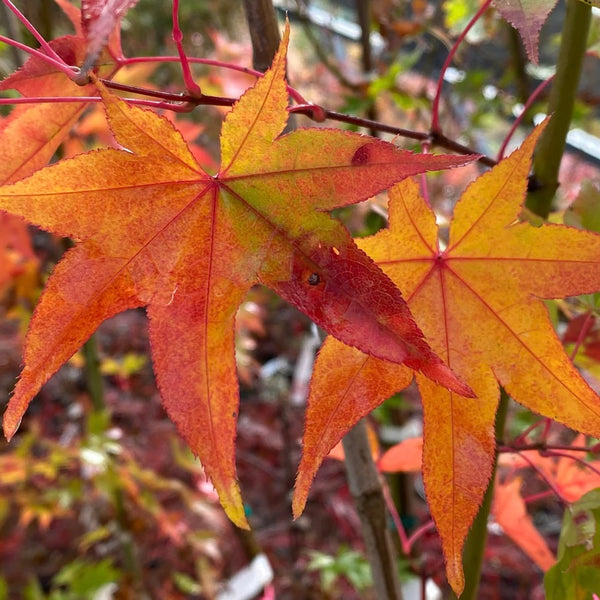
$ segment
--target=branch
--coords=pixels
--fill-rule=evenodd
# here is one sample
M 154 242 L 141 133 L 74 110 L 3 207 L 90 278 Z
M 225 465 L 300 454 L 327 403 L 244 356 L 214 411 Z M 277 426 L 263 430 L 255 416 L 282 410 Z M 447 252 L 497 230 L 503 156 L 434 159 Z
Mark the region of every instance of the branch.
M 384 496 L 376 467 L 372 458 L 365 421 L 361 419 L 342 440 L 345 456 L 345 462 L 349 488 L 361 522 L 366 551 L 372 572 L 376 597 L 380 600 L 398 600 L 402 598 L 394 555 L 388 530 Z
M 253 48 L 253 67 L 257 70 L 263 72 L 269 68 L 276 53 L 280 42 L 280 37 L 276 14 L 271 0 L 244 0 L 244 6 Z
M 533 163 L 535 190 L 528 194 L 526 206 L 536 214 L 546 218 L 550 212 L 553 199 L 558 186 L 558 173 L 566 142 L 566 138 L 572 118 L 574 105 L 586 48 L 591 15 L 591 7 L 576 0 L 567 0 L 567 12 L 564 23 L 556 73 L 549 98 L 548 113 L 553 115 L 538 144 Z

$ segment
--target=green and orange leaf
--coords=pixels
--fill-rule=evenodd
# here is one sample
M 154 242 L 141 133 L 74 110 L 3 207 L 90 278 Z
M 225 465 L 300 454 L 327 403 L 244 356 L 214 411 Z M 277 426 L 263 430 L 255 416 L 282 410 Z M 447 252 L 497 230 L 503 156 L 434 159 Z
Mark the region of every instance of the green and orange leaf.
M 335 336 L 369 354 L 408 365 L 462 394 L 472 393 L 430 349 L 396 286 L 354 242 L 345 228 L 325 211 L 365 199 L 412 174 L 464 164 L 474 157 L 416 156 L 383 141 L 339 130 L 305 129 L 280 137 L 287 120 L 287 93 L 284 77 L 288 29 L 272 68 L 237 103 L 225 120 L 221 137 L 222 163 L 217 175 L 209 175 L 198 165 L 179 131 L 155 113 L 126 104 L 100 87 L 110 126 L 120 148 L 109 148 L 63 160 L 13 185 L 0 187 L 0 208 L 78 242 L 55 268 L 32 319 L 24 353 L 24 369 L 4 417 L 4 431 L 12 437 L 30 400 L 59 367 L 85 342 L 103 320 L 128 308 L 147 306 L 154 368 L 165 408 L 194 452 L 199 456 L 230 518 L 240 526 L 247 526 L 235 472 L 234 450 L 238 394 L 234 348 L 234 318 L 249 287 L 260 282 L 272 288 Z
M 492 471 L 495 451 L 494 426 L 500 382 L 512 397 L 532 410 L 589 435 L 600 436 L 600 399 L 582 378 L 565 353 L 541 300 L 600 291 L 600 235 L 560 225 L 547 224 L 537 228 L 519 220 L 534 146 L 543 128 L 543 124 L 509 157 L 471 184 L 456 206 L 447 247 L 441 248 L 434 214 L 420 196 L 417 185 L 408 179 L 390 190 L 389 229 L 357 242 L 400 287 L 433 349 L 476 392 L 476 399 L 460 397 L 417 374 L 424 410 L 423 473 L 430 510 L 439 531 L 447 563 L 448 579 L 458 594 L 464 585 L 461 556 L 464 540 L 486 490 Z M 318 357 L 309 398 L 303 455 L 296 486 L 293 511 L 298 516 L 304 505 L 312 478 L 324 456 L 357 421 L 391 395 L 406 386 L 413 376 L 406 367 L 382 361 L 328 338 Z

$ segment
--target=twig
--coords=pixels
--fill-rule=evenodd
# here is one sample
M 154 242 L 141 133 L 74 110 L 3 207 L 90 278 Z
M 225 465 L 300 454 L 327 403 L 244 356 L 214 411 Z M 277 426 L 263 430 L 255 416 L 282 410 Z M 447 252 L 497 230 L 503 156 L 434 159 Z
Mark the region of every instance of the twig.
M 179 25 L 179 0 L 173 0 L 172 13 L 172 37 L 176 45 L 180 60 L 184 82 L 187 92 L 194 96 L 202 97 L 202 93 L 201 88 L 194 81 L 187 56 L 183 48 L 183 34 Z
M 244 6 L 252 43 L 253 53 L 253 67 L 257 70 L 263 72 L 269 68 L 276 53 L 280 42 L 280 37 L 276 14 L 271 0 L 244 0 Z
M 432 107 L 432 116 L 431 131 L 437 133 L 441 131 L 439 120 L 439 106 L 440 102 L 444 76 L 454 57 L 457 51 L 459 46 L 466 37 L 471 28 L 472 28 L 490 6 L 492 0 L 486 0 L 458 37 L 442 66 L 438 81 L 437 88 Z

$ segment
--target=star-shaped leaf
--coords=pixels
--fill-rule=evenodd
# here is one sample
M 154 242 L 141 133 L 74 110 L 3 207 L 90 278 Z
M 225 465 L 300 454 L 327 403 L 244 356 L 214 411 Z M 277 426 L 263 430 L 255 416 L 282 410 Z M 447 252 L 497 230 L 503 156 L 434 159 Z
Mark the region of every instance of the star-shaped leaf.
M 234 447 L 238 394 L 234 348 L 234 318 L 247 290 L 257 282 L 266 284 L 309 315 L 317 323 L 347 343 L 380 358 L 403 362 L 461 393 L 472 393 L 431 350 L 415 323 L 397 287 L 354 243 L 346 229 L 324 211 L 365 199 L 411 174 L 463 164 L 474 157 L 412 155 L 380 140 L 338 130 L 304 129 L 279 137 L 287 118 L 287 93 L 284 77 L 288 29 L 271 70 L 242 97 L 224 121 L 221 138 L 221 169 L 213 176 L 200 169 L 179 132 L 166 120 L 150 111 L 129 105 L 101 89 L 110 125 L 121 149 L 105 149 L 67 159 L 13 185 L 0 188 L 0 207 L 54 232 L 80 241 L 56 266 L 32 319 L 24 354 L 24 369 L 4 417 L 5 434 L 12 437 L 30 400 L 43 384 L 85 341 L 103 320 L 128 308 L 147 306 L 154 367 L 166 410 L 207 471 L 229 516 L 240 526 L 247 526 L 235 473 Z
M 495 454 L 494 424 L 500 382 L 512 397 L 530 409 L 592 436 L 600 436 L 600 399 L 579 374 L 564 351 L 541 299 L 570 296 L 600 290 L 600 235 L 560 225 L 533 226 L 518 220 L 526 190 L 532 150 L 544 126 L 540 126 L 513 154 L 470 185 L 456 206 L 447 247 L 440 246 L 434 213 L 420 196 L 417 184 L 407 179 L 390 191 L 389 228 L 357 243 L 400 285 L 412 311 L 435 351 L 475 390 L 477 398 L 463 398 L 417 375 L 424 411 L 423 473 L 429 506 L 439 532 L 447 562 L 448 580 L 458 594 L 464 586 L 461 556 L 464 540 L 488 485 Z M 328 337 L 318 357 L 310 391 L 303 455 L 294 501 L 294 514 L 301 513 L 314 474 L 324 456 L 360 418 L 410 382 L 413 374 L 403 366 L 375 359 Z

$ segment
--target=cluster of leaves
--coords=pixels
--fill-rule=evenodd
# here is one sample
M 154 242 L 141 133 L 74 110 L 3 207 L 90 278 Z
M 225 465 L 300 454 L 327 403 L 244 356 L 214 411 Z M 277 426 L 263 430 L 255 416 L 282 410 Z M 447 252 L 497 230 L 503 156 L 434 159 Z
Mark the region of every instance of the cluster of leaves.
M 108 591 L 118 584 L 121 589 L 141 590 L 153 586 L 166 595 L 181 587 L 178 578 L 191 573 L 202 563 L 206 585 L 212 574 L 217 578 L 219 557 L 215 554 L 212 541 L 216 528 L 227 525 L 212 493 L 198 493 L 206 481 L 202 470 L 189 453 L 174 445 L 168 455 L 176 468 L 168 471 L 187 475 L 184 479 L 163 474 L 152 464 L 141 464 L 128 446 L 107 433 L 106 416 L 95 413 L 87 421 L 88 435 L 69 441 L 54 442 L 45 434 L 38 420 L 34 420 L 16 452 L 2 455 L 0 462 L 3 474 L 0 528 L 3 533 L 4 562 L 0 584 L 10 588 L 13 595 L 18 589 L 28 600 L 65 600 L 97 597 L 101 589 Z M 154 554 L 164 558 L 177 570 L 167 572 L 153 567 Z M 39 539 L 51 539 L 56 553 L 40 561 L 44 549 L 39 543 Z M 141 559 L 131 543 L 134 534 L 138 545 L 146 549 L 148 555 Z M 29 545 L 36 547 L 31 556 L 15 552 L 16 547 Z M 182 513 L 187 513 L 187 527 L 179 522 Z M 170 552 L 164 553 L 164 540 L 169 540 Z M 166 497 L 170 499 L 167 508 L 161 500 Z
M 534 147 L 546 124 L 539 125 L 518 150 L 472 184 L 456 206 L 447 245 L 442 246 L 434 214 L 409 176 L 466 164 L 477 157 L 411 154 L 381 140 L 333 129 L 303 129 L 282 136 L 288 117 L 288 89 L 284 79 L 289 28 L 270 70 L 237 101 L 225 119 L 221 134 L 221 164 L 212 175 L 170 120 L 116 97 L 108 88 L 123 62 L 117 20 L 134 2 L 84 2 L 82 16 L 63 0 L 59 1 L 76 25 L 76 35 L 56 39 L 0 85 L 40 102 L 15 108 L 0 129 L 0 208 L 77 243 L 57 265 L 35 310 L 26 339 L 23 371 L 4 417 L 4 431 L 12 438 L 31 399 L 104 320 L 128 308 L 147 307 L 155 373 L 166 410 L 209 475 L 230 518 L 241 527 L 247 527 L 234 461 L 238 390 L 234 346 L 236 311 L 249 289 L 257 283 L 268 286 L 330 333 L 315 364 L 293 507 L 296 517 L 302 512 L 312 480 L 325 455 L 357 421 L 416 377 L 424 407 L 423 472 L 430 509 L 442 540 L 450 583 L 457 593 L 463 589 L 462 547 L 493 472 L 496 446 L 494 427 L 500 383 L 514 398 L 532 410 L 594 437 L 600 437 L 600 401 L 565 354 L 541 300 L 600 291 L 600 238 L 596 234 L 554 224 L 535 227 L 520 219 Z M 89 104 L 101 101 L 114 139 L 108 147 L 45 166 Z M 357 203 L 389 188 L 389 229 L 357 242 L 327 211 Z M 546 15 L 537 7 L 506 16 L 519 27 L 532 61 L 537 59 L 537 32 Z M 44 103 L 43 97 L 69 97 L 69 103 Z M 187 101 L 202 99 L 195 87 Z M 502 15 L 511 7 L 498 5 Z

